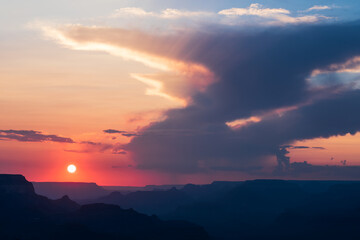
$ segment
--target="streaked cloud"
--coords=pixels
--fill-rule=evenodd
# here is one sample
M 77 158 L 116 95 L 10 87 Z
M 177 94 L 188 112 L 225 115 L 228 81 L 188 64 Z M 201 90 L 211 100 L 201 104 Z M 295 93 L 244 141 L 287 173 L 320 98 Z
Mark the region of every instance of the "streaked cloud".
M 103 130 L 104 133 L 113 134 L 121 134 L 123 136 L 127 137 L 131 137 L 138 136 L 139 134 L 135 132 L 124 131 L 120 130 L 110 129 L 106 129 L 108 130 Z
M 127 8 L 122 8 L 115 10 L 115 13 L 111 16 L 114 17 L 121 17 L 125 15 L 143 16 L 156 16 L 156 14 L 152 12 L 148 12 L 143 9 L 139 8 L 131 7 L 125 7 Z
M 278 22 L 279 23 L 309 23 L 316 22 L 327 17 L 319 15 L 313 15 L 297 16 L 295 17 L 290 15 L 291 13 L 289 10 L 281 8 L 264 8 L 262 4 L 256 3 L 252 3 L 249 7 L 245 8 L 235 8 L 227 9 L 219 11 L 219 14 L 232 17 L 237 16 L 256 16 L 262 18 L 269 19 L 275 21 L 274 23 Z
M 225 9 L 218 12 L 198 11 L 192 11 L 168 8 L 163 10 L 160 12 L 155 12 L 147 11 L 141 8 L 129 7 L 117 9 L 111 17 L 115 18 L 138 17 L 152 17 L 166 20 L 186 18 L 192 19 L 201 18 L 205 21 L 213 22 L 215 18 L 220 23 L 224 24 L 231 23 L 228 21 L 222 21 L 221 17 L 237 17 L 239 18 L 249 16 L 256 16 L 260 18 L 269 20 L 271 24 L 278 23 L 294 24 L 305 23 L 311 23 L 322 20 L 330 18 L 322 15 L 307 15 L 293 16 L 289 10 L 282 8 L 266 8 L 262 5 L 258 3 L 254 3 L 246 8 L 235 8 Z M 328 6 L 324 6 L 316 5 L 303 12 L 308 12 L 318 10 L 332 9 Z M 244 24 L 243 20 L 238 23 Z M 231 22 L 232 25 L 237 22 Z
M 30 130 L 15 130 L 9 129 L 11 130 L 0 130 L 0 140 L 14 140 L 24 142 L 49 142 L 70 143 L 76 143 L 70 138 L 62 137 L 57 135 L 49 134 L 45 134 L 40 131 Z
M 310 148 L 314 149 L 325 150 L 325 148 L 323 147 L 318 147 L 302 146 L 297 146 L 290 145 L 286 146 L 281 146 L 284 147 L 285 147 L 289 149 L 310 149 Z
M 126 133 L 126 131 L 111 129 L 107 129 L 102 131 L 105 133 L 113 134 L 117 133 L 121 133 L 119 134 L 123 133 Z
M 331 64 L 325 68 L 319 69 L 315 69 L 312 73 L 308 80 L 309 83 L 314 86 L 317 87 L 331 84 L 335 86 L 338 85 L 342 85 L 346 84 L 350 88 L 356 89 L 360 89 L 360 57 L 356 56 L 344 62 L 340 63 Z
M 215 80 L 211 71 L 206 67 L 198 63 L 189 61 L 184 58 L 179 58 L 176 56 L 183 53 L 178 53 L 178 47 L 174 47 L 174 44 L 180 46 L 186 42 L 187 35 L 181 38 L 169 35 L 170 39 L 164 38 L 138 31 L 122 29 L 118 28 L 115 32 L 113 28 L 99 27 L 90 27 L 78 25 L 71 25 L 53 26 L 40 23 L 35 23 L 33 27 L 40 29 L 47 38 L 51 39 L 68 48 L 76 50 L 95 51 L 102 51 L 117 56 L 121 57 L 126 60 L 131 60 L 141 63 L 160 72 L 152 75 L 148 75 L 134 73 L 130 75 L 135 79 L 145 84 L 149 87 L 145 94 L 159 96 L 177 102 L 180 106 L 184 106 L 188 99 L 186 99 L 188 92 L 184 95 L 184 89 L 191 91 L 202 89 Z M 166 55 L 154 50 L 157 48 L 162 51 L 167 51 L 172 54 Z M 141 42 L 145 44 L 138 44 Z M 176 87 L 173 87 L 175 83 Z
M 314 76 L 320 74 L 332 72 L 343 73 L 360 73 L 360 56 L 356 56 L 356 57 L 350 59 L 345 62 L 332 64 L 329 66 L 323 69 L 317 69 L 313 71 L 312 75 Z
M 105 153 L 118 154 L 122 154 L 122 155 L 126 154 L 126 151 L 124 151 L 121 144 L 112 144 L 99 142 L 87 141 L 82 141 L 77 144 L 77 148 L 68 149 L 64 149 L 64 151 L 68 152 L 79 153 Z
M 127 7 L 125 8 L 121 8 L 114 11 L 116 12 L 110 16 L 115 17 L 133 16 L 144 17 L 154 17 L 168 19 L 186 18 L 193 17 L 202 17 L 214 15 L 215 13 L 208 12 L 202 11 L 191 11 L 168 8 L 158 13 L 145 11 L 144 9 L 132 7 Z
M 315 5 L 311 7 L 304 11 L 306 12 L 315 11 L 324 10 L 328 10 L 333 8 L 333 7 L 325 5 Z

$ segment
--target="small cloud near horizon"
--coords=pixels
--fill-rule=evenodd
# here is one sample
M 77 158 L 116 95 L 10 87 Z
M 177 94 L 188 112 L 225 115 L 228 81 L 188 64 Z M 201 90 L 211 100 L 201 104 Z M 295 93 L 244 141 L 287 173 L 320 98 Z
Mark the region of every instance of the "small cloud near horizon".
M 138 133 L 131 132 L 120 130 L 111 129 L 107 129 L 102 131 L 105 133 L 112 134 L 120 134 L 125 137 L 130 137 L 139 136 Z

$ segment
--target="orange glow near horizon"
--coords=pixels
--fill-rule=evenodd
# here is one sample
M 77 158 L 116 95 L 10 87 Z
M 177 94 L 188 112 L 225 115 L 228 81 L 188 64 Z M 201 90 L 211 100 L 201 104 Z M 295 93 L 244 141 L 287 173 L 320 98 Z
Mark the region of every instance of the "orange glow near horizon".
M 290 153 L 291 161 L 294 162 L 294 161 L 301 162 L 306 161 L 312 164 L 319 165 L 342 165 L 341 161 L 346 160 L 347 164 L 353 166 L 360 165 L 360 150 L 358 146 L 360 139 L 360 135 L 359 133 L 355 135 L 348 134 L 344 136 L 331 137 L 327 139 L 321 138 L 296 142 L 292 145 L 302 146 L 317 147 L 321 147 L 325 149 L 308 148 L 310 149 L 290 149 Z

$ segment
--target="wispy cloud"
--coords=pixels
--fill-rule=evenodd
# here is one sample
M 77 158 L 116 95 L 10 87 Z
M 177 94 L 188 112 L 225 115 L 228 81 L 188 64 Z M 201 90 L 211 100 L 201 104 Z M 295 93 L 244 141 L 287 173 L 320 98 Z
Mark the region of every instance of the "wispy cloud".
M 179 53 L 177 48 L 173 48 L 175 43 L 182 45 L 185 40 L 186 35 L 182 38 L 175 37 L 170 41 L 163 41 L 160 36 L 149 35 L 138 31 L 121 29 L 115 32 L 111 28 L 101 27 L 89 27 L 78 25 L 67 25 L 57 26 L 40 23 L 34 23 L 33 26 L 42 31 L 46 37 L 51 39 L 68 48 L 76 50 L 95 51 L 103 51 L 113 55 L 121 57 L 126 60 L 136 61 L 159 71 L 158 73 L 150 75 L 138 74 L 134 73 L 130 74 L 133 78 L 147 85 L 146 94 L 150 95 L 159 96 L 175 102 L 182 106 L 186 105 L 188 92 L 186 91 L 196 91 L 203 88 L 215 80 L 213 74 L 206 66 L 190 61 L 185 58 L 178 58 Z M 157 48 L 173 54 L 165 55 L 154 50 Z M 140 42 L 146 43 L 141 46 Z M 84 33 L 87 37 L 83 37 Z M 100 35 L 104 37 L 99 38 Z
M 299 16 L 295 17 L 290 15 L 292 13 L 288 10 L 283 8 L 264 8 L 261 4 L 255 3 L 246 8 L 236 8 L 226 9 L 219 12 L 220 15 L 231 16 L 256 16 L 261 18 L 270 19 L 280 23 L 310 23 L 315 22 L 328 17 L 317 15 L 311 15 Z
M 312 149 L 310 148 L 315 149 L 324 150 L 327 148 L 321 147 L 317 147 L 303 146 L 299 146 L 287 145 L 285 146 L 281 146 L 281 147 L 289 149 Z
M 10 129 L 12 130 L 0 130 L 0 140 L 14 140 L 24 142 L 50 142 L 71 143 L 75 143 L 71 138 L 61 137 L 56 135 L 50 134 L 44 134 L 40 131 L 28 130 L 14 130 Z
M 168 19 L 174 19 L 181 18 L 209 16 L 213 15 L 215 14 L 211 12 L 199 11 L 191 11 L 183 10 L 168 8 L 158 13 L 156 12 L 150 12 L 145 10 L 141 8 L 129 7 L 125 7 L 127 8 L 121 8 L 114 11 L 116 12 L 110 16 L 115 17 L 133 16 L 142 17 L 154 17 Z
M 314 149 L 325 150 L 327 148 L 321 147 L 311 147 Z
M 83 141 L 78 143 L 79 148 L 73 149 L 65 149 L 64 151 L 68 152 L 79 153 L 102 153 L 121 154 L 126 154 L 126 151 L 124 151 L 121 144 L 112 144 L 99 142 L 87 141 Z
M 108 130 L 103 130 L 104 133 L 113 134 L 121 134 L 123 136 L 127 137 L 131 137 L 138 136 L 138 133 L 125 131 L 112 129 L 106 129 Z
M 325 5 L 315 5 L 311 7 L 304 11 L 306 12 L 315 11 L 324 10 L 328 10 L 333 8 L 333 7 Z
M 266 8 L 262 5 L 258 3 L 254 3 L 246 8 L 235 8 L 225 9 L 218 12 L 200 11 L 192 11 L 168 8 L 158 12 L 147 11 L 141 8 L 129 7 L 117 9 L 114 14 L 111 15 L 112 18 L 143 17 L 152 17 L 166 20 L 175 19 L 196 19 L 196 18 L 211 22 L 215 19 L 223 24 L 229 23 L 228 21 L 222 21 L 222 17 L 238 17 L 241 21 L 241 17 L 250 16 L 256 16 L 260 18 L 270 20 L 272 24 L 277 23 L 287 24 L 308 23 L 316 22 L 328 18 L 328 17 L 321 15 L 307 15 L 293 16 L 289 10 L 282 8 Z M 298 12 L 306 12 L 324 10 L 334 8 L 329 6 L 324 6 L 316 5 L 306 10 Z M 238 23 L 244 24 L 243 20 Z M 230 23 L 234 24 L 234 22 Z
M 102 131 L 105 133 L 113 134 L 118 133 L 128 133 L 126 131 L 111 129 L 107 129 Z
M 326 67 L 326 68 L 321 69 L 317 69 L 313 71 L 312 76 L 315 76 L 319 74 L 334 72 L 341 73 L 360 73 L 360 57 L 358 56 L 355 57 L 350 59 L 345 62 L 341 63 L 336 63 Z

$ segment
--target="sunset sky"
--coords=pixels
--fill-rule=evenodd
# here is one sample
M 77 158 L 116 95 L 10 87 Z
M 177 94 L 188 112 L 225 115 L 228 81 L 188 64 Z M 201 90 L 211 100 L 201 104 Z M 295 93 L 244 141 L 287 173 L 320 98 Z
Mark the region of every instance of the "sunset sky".
M 12 0 L 2 4 L 0 11 L 0 111 L 0 173 L 18 173 L 33 181 L 74 181 L 95 182 L 101 185 L 130 185 L 196 183 L 206 183 L 216 180 L 238 180 L 260 178 L 335 179 L 360 179 L 360 105 L 360 2 L 356 0 L 315 1 L 305 0 L 222 1 L 214 0 L 185 1 L 165 0 L 128 0 L 28 1 Z M 290 160 L 277 161 L 276 155 L 285 156 L 280 149 L 287 149 Z M 65 170 L 70 163 L 78 167 L 73 175 Z

